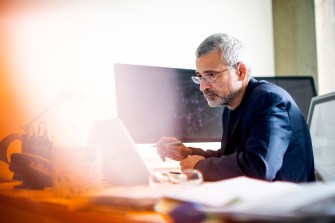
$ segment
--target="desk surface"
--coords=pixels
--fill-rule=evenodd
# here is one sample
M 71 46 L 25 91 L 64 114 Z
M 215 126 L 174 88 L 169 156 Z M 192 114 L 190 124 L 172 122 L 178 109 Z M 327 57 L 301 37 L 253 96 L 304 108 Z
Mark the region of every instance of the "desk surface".
M 226 190 L 226 197 L 232 192 L 227 192 L 232 182 L 236 187 L 236 182 L 243 187 L 240 192 L 250 189 L 257 194 L 251 183 L 252 183 L 262 190 L 263 195 L 271 199 L 264 200 L 264 204 L 255 202 L 251 209 L 247 212 L 239 210 L 231 215 L 226 215 L 226 212 L 215 212 L 215 204 L 213 209 L 202 209 L 201 214 L 199 210 L 194 212 L 195 208 L 191 208 L 187 209 L 189 203 L 178 202 L 168 200 L 165 204 L 170 207 L 169 215 L 163 213 L 167 213 L 167 211 L 160 211 L 160 208 L 156 208 L 160 213 L 154 211 L 154 205 L 156 207 L 167 198 L 156 198 L 147 203 L 142 200 L 131 199 L 131 202 L 124 202 L 124 200 L 113 200 L 116 196 L 108 197 L 108 203 L 100 202 L 93 202 L 92 197 L 96 198 L 96 196 L 90 196 L 91 199 L 80 198 L 72 199 L 64 199 L 56 198 L 51 189 L 39 190 L 31 190 L 15 189 L 14 186 L 19 184 L 19 182 L 0 183 L 0 222 L 21 222 L 28 223 L 45 222 L 49 223 L 62 222 L 80 223 L 91 222 L 103 223 L 112 222 L 127 222 L 174 223 L 189 222 L 189 218 L 199 214 L 205 216 L 203 220 L 191 221 L 200 223 L 217 222 L 247 222 L 251 223 L 262 222 L 313 222 L 326 223 L 335 222 L 334 206 L 335 188 L 335 184 L 312 184 L 300 186 L 296 186 L 279 197 L 269 197 L 269 193 L 275 190 L 283 191 L 287 184 L 278 183 L 272 184 L 260 181 L 241 179 L 232 179 L 232 181 L 224 181 L 215 183 L 204 184 L 198 187 L 187 188 L 183 187 L 177 194 L 180 200 L 183 195 L 188 194 L 195 198 L 198 192 L 205 200 L 199 203 L 204 204 L 208 203 L 208 199 L 215 199 L 207 194 L 213 191 L 222 191 L 214 196 L 223 195 Z M 299 202 L 297 207 L 305 207 L 305 213 L 301 208 L 299 212 L 282 211 L 289 206 L 291 202 L 295 208 L 294 202 Z M 126 198 L 132 198 L 132 189 L 143 198 L 143 191 L 133 188 L 122 192 Z M 114 190 L 120 195 L 120 188 L 108 188 Z M 210 212 L 211 218 L 208 222 L 206 218 Z M 104 193 L 104 187 L 98 193 Z M 152 194 L 154 188 L 148 188 Z M 273 211 L 264 213 L 264 209 Z M 309 209 L 309 204 L 313 205 Z M 245 183 L 250 181 L 248 185 Z M 257 200 L 261 199 L 257 196 Z M 303 200 L 302 206 L 300 204 Z M 326 210 L 330 212 L 323 212 Z
M 56 199 L 50 189 L 40 190 L 15 189 L 13 188 L 21 182 L 6 182 L 0 184 L 0 222 L 23 222 L 27 223 L 34 222 L 70 222 L 74 223 L 79 222 L 95 222 L 99 223 L 112 222 L 137 222 L 168 223 L 173 221 L 166 215 L 155 212 L 150 205 L 126 206 L 122 206 L 115 203 L 115 205 L 108 204 L 108 206 L 100 206 L 88 204 L 86 200 L 72 199 Z M 138 145 L 137 148 L 149 167 L 153 169 L 166 169 L 179 168 L 179 164 L 173 161 L 163 162 L 159 159 L 155 148 L 151 148 L 147 145 Z
M 62 199 L 64 200 L 55 199 L 51 190 L 32 190 L 12 189 L 18 183 L 0 183 L 0 222 L 23 222 L 27 223 L 34 222 L 70 222 L 74 223 L 93 222 L 103 223 L 112 222 L 153 222 L 165 223 L 170 222 L 168 216 L 159 214 L 148 208 L 140 208 L 120 206 L 118 205 L 105 207 L 89 205 L 84 199 Z

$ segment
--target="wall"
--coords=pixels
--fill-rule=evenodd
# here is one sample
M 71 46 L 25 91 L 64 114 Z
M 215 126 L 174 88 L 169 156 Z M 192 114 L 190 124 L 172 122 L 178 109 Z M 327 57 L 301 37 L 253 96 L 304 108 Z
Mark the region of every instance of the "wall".
M 334 64 L 335 58 L 335 1 L 331 0 L 315 0 L 315 9 L 316 27 L 317 47 L 318 69 L 319 89 L 319 93 L 322 94 L 330 93 L 335 91 L 335 68 Z
M 316 86 L 316 88 L 318 84 L 317 68 L 318 70 L 316 47 L 315 21 L 314 6 L 314 0 L 272 0 L 273 14 L 273 23 L 275 58 L 275 73 L 279 76 L 313 76 Z
M 333 64 L 335 57 L 335 1 L 331 0 L 272 0 L 273 14 L 274 43 L 275 55 L 275 73 L 280 76 L 301 75 L 313 75 L 319 95 L 335 91 L 335 68 Z

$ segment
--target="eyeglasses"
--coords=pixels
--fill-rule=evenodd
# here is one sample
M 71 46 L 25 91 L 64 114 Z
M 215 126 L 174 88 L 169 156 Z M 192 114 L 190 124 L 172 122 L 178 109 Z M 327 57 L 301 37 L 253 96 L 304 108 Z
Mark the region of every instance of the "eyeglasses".
M 203 81 L 208 84 L 214 83 L 216 81 L 216 77 L 221 74 L 230 69 L 232 68 L 230 67 L 227 68 L 222 71 L 217 72 L 213 72 L 209 73 L 208 74 L 204 76 L 200 75 L 196 75 L 191 77 L 192 81 L 197 84 L 200 84 L 202 80 Z

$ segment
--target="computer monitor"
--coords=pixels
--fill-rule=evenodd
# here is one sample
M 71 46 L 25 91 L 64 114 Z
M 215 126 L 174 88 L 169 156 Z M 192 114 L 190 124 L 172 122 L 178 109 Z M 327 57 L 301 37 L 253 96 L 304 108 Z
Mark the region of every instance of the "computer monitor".
M 315 167 L 318 179 L 325 181 L 335 181 L 335 118 L 334 114 L 335 106 L 335 92 L 331 93 L 319 96 L 313 97 L 310 104 L 309 113 L 307 121 L 310 131 L 312 140 L 314 155 L 315 163 Z
M 313 77 L 309 76 L 278 76 L 274 77 L 256 77 L 256 79 L 261 80 L 265 80 L 269 82 L 273 83 L 288 91 L 295 101 L 306 119 L 307 119 L 310 103 L 311 99 L 317 95 Z
M 155 143 L 161 136 L 170 136 L 175 137 L 185 142 L 220 142 L 222 134 L 222 127 L 221 118 L 223 108 L 215 108 L 209 107 L 207 102 L 202 93 L 199 89 L 199 85 L 193 83 L 191 76 L 195 75 L 195 70 L 190 69 L 172 68 L 151 66 L 124 64 L 115 64 L 114 69 L 116 93 L 117 114 L 127 128 L 135 143 Z M 316 94 L 314 83 L 312 77 L 256 77 L 256 79 L 263 79 L 278 85 L 287 90 L 293 97 L 307 118 L 308 109 L 310 101 Z
M 184 142 L 211 142 L 220 141 L 222 132 L 221 121 L 221 117 L 223 108 L 213 108 L 209 107 L 207 102 L 200 90 L 198 85 L 191 80 L 191 76 L 195 74 L 195 70 L 185 69 L 160 67 L 124 64 L 115 64 L 114 69 L 117 107 L 117 115 L 122 121 L 136 143 L 154 143 L 164 136 L 176 137 Z

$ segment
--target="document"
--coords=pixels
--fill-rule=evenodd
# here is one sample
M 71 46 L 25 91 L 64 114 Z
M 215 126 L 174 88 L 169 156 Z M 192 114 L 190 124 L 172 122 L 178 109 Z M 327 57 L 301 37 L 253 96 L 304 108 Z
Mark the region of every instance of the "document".
M 270 182 L 243 177 L 233 178 L 234 179 L 220 181 L 211 183 L 206 183 L 200 186 L 181 190 L 171 191 L 165 196 L 169 198 L 197 204 L 197 208 L 201 211 L 218 215 L 228 216 L 237 220 L 284 219 L 290 220 L 297 219 L 315 219 L 321 217 L 326 218 L 335 219 L 335 182 L 329 183 L 307 183 L 299 184 L 284 182 Z
M 156 202 L 165 199 L 177 201 L 181 203 L 194 203 L 198 210 L 215 215 L 228 216 L 239 220 L 262 219 L 296 219 L 323 216 L 335 218 L 335 182 L 331 183 L 307 183 L 299 184 L 284 182 L 271 182 L 244 177 L 238 177 L 230 179 L 214 182 L 206 182 L 200 185 L 195 186 L 185 185 L 165 185 L 153 187 L 148 186 L 113 188 L 102 190 L 91 197 L 91 201 L 97 204 L 123 204 L 127 205 L 142 204 L 142 206 L 148 206 L 153 207 Z

